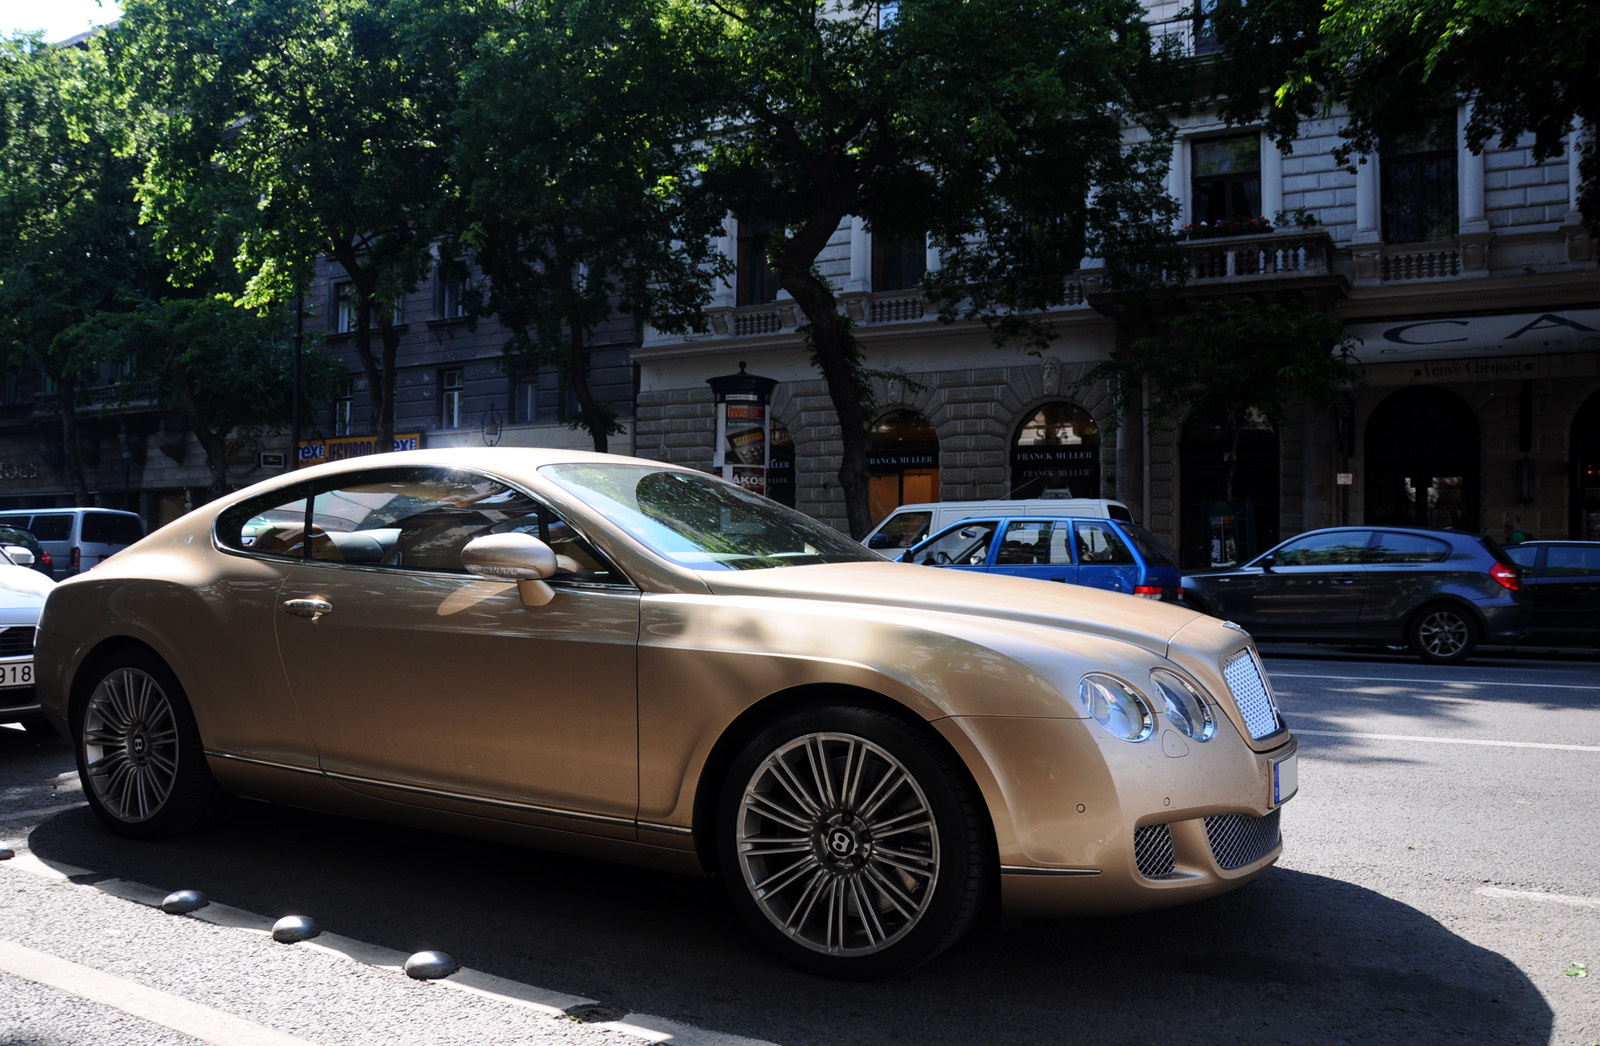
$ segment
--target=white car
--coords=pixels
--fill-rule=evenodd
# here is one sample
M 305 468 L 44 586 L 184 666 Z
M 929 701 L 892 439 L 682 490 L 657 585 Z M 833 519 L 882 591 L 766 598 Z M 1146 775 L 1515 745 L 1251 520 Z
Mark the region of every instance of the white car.
M 0 723 L 22 723 L 31 733 L 54 734 L 39 706 L 34 687 L 34 641 L 38 620 L 45 601 L 55 582 L 32 567 L 33 555 L 22 546 L 0 546 Z

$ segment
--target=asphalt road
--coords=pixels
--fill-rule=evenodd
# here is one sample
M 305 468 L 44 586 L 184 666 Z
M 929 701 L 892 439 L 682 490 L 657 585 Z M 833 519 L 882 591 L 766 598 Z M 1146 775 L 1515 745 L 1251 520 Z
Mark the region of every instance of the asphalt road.
M 112 838 L 80 803 L 68 747 L 0 729 L 0 844 L 18 852 L 0 865 L 0 1045 L 287 1042 L 274 1033 L 320 1044 L 471 1043 L 883 1044 L 888 1043 L 1518 1043 L 1590 1046 L 1600 1041 L 1600 661 L 1489 657 L 1455 668 L 1429 668 L 1407 658 L 1267 647 L 1268 668 L 1301 747 L 1300 793 L 1284 810 L 1285 858 L 1257 883 L 1204 903 L 1130 918 L 991 924 L 925 968 L 875 985 L 828 982 L 777 966 L 748 941 L 711 883 L 250 803 L 212 834 L 154 845 Z M 414 982 L 392 967 L 413 951 L 446 950 L 471 971 L 443 983 Z M 311 944 L 278 945 L 261 932 L 285 914 L 313 916 L 328 933 Z M 215 904 L 196 916 L 168 916 L 150 905 L 178 888 L 201 889 Z M 177 1009 L 165 1025 L 142 1015 L 165 1001 Z

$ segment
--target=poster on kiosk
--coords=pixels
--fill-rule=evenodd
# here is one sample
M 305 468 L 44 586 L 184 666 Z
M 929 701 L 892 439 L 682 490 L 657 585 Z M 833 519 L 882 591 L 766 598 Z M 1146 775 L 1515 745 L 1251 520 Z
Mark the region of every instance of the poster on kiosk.
M 706 380 L 715 394 L 717 427 L 713 469 L 716 474 L 754 493 L 763 495 L 767 493 L 767 468 L 769 463 L 771 424 L 768 402 L 777 380 L 745 373 L 746 362 L 740 361 L 739 373 Z

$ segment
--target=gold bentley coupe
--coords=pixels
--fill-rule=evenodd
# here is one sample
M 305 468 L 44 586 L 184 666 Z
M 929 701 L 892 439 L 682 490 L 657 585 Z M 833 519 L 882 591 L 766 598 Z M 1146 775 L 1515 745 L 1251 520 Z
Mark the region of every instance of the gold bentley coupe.
M 695 470 L 603 454 L 502 448 L 396 453 L 321 465 L 266 481 L 205 505 L 51 592 L 34 649 L 41 704 L 73 744 L 89 805 L 112 832 L 145 839 L 191 831 L 223 815 L 235 795 L 466 833 L 716 877 L 753 933 L 787 961 L 834 977 L 879 977 L 925 960 L 957 941 L 994 893 L 1006 911 L 1036 916 L 1126 912 L 1210 897 L 1258 877 L 1280 856 L 1279 808 L 1296 791 L 1296 750 L 1249 636 L 1232 626 L 1169 604 L 1044 581 L 947 572 L 889 562 L 813 519 Z

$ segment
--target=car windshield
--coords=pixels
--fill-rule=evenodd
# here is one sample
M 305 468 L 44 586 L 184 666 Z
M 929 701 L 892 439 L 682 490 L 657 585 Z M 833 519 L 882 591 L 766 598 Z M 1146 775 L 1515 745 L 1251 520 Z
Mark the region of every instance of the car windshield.
M 654 553 L 694 570 L 738 570 L 809 564 L 882 560 L 858 543 L 800 513 L 743 490 L 733 484 L 703 474 L 632 464 L 570 464 L 543 466 L 540 473 L 634 537 Z

